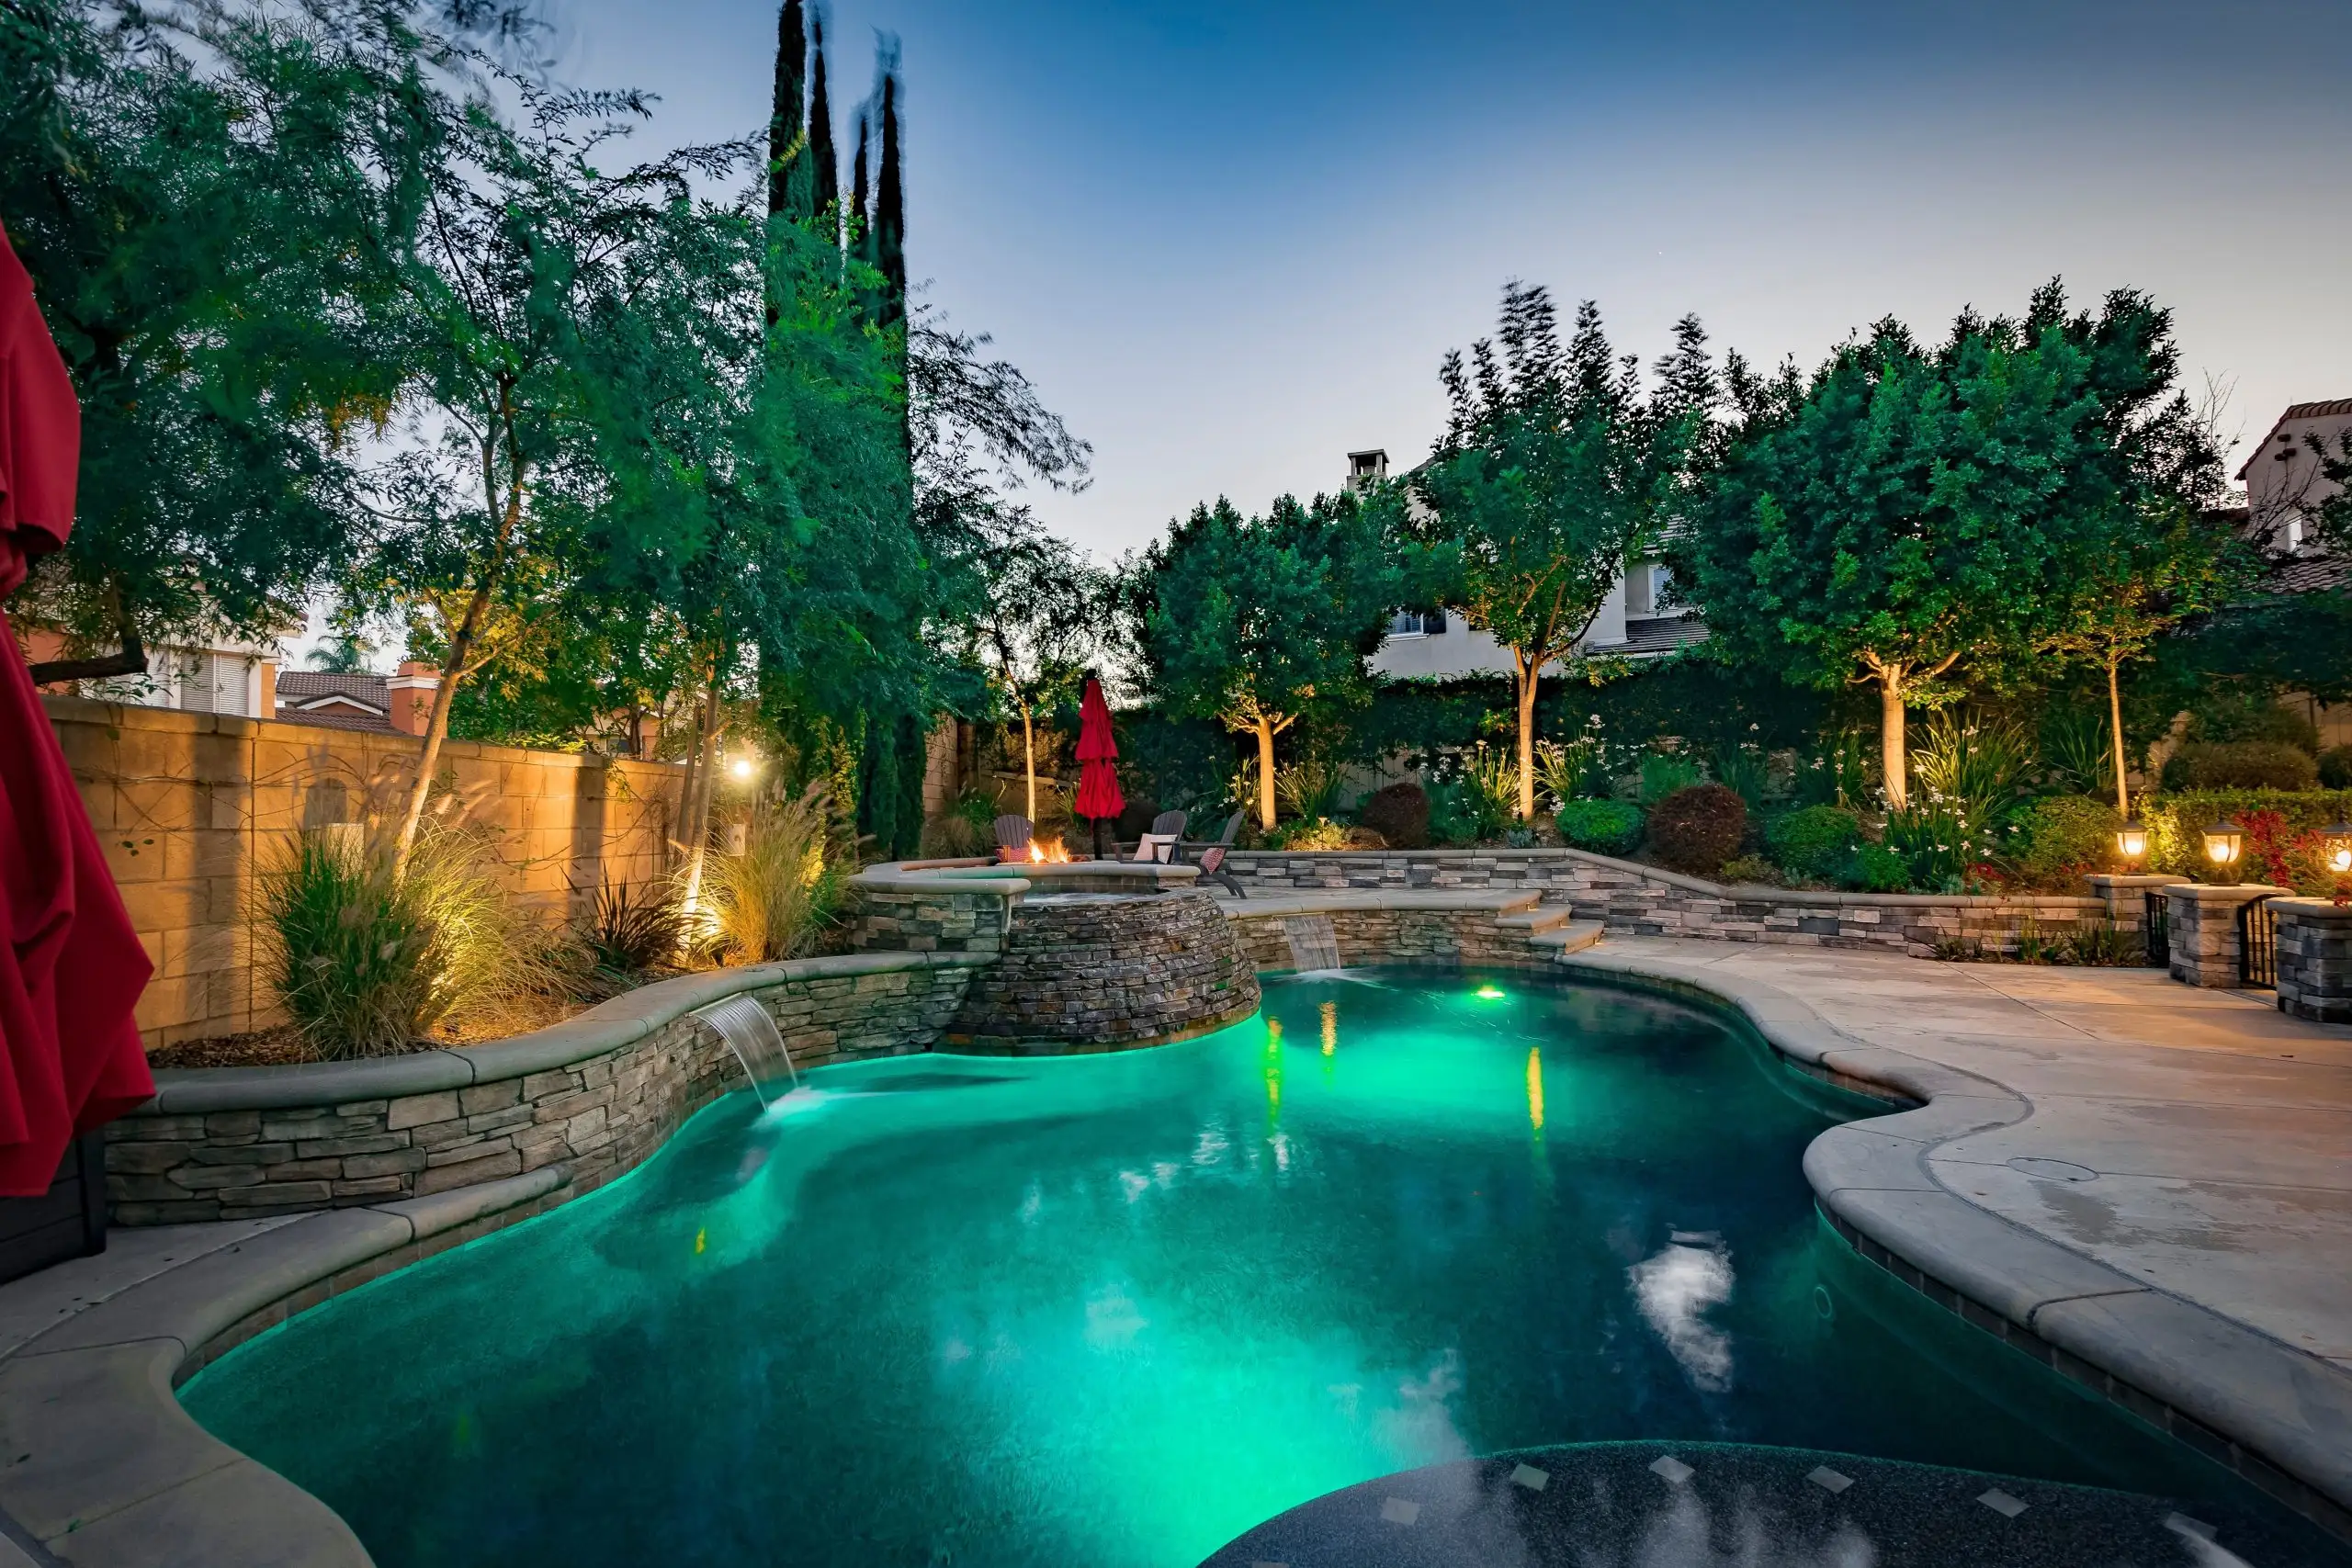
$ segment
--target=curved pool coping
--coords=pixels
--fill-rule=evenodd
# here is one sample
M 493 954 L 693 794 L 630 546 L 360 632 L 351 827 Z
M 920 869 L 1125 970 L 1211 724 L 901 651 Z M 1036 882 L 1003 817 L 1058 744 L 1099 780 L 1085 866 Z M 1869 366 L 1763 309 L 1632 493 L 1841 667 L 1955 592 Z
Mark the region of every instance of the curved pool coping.
M 2018 1227 L 1941 1187 L 1926 1163 L 1928 1151 L 1951 1139 L 2030 1118 L 2032 1102 L 2000 1084 L 1849 1036 L 1795 996 L 1741 976 L 1710 975 L 1702 981 L 1647 956 L 1600 949 L 1560 961 L 1560 974 L 1589 982 L 1633 983 L 1738 1016 L 1779 1055 L 1826 1080 L 1920 1104 L 1825 1131 L 1807 1146 L 1803 1165 L 1824 1216 L 1859 1251 L 1934 1301 L 2207 1454 L 2342 1536 L 2352 1511 L 2352 1375 Z M 11 1536 L 40 1562 L 55 1551 L 87 1568 L 126 1568 L 166 1561 L 189 1568 L 356 1568 L 371 1561 L 354 1533 L 324 1504 L 204 1431 L 179 1406 L 172 1389 L 210 1359 L 317 1302 L 569 1199 L 560 1172 L 552 1169 L 424 1198 L 300 1217 L 141 1281 L 37 1335 L 0 1361 L 0 1562 Z

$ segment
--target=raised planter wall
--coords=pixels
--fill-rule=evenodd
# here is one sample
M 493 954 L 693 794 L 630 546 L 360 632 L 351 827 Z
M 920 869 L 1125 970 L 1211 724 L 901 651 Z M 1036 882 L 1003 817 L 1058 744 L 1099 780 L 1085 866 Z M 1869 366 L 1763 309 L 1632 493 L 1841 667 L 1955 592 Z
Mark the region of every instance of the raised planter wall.
M 107 1128 L 106 1180 L 116 1224 L 136 1225 L 260 1216 L 397 1201 L 559 1166 L 575 1193 L 613 1179 L 650 1155 L 687 1116 L 743 1078 L 731 1052 L 687 1012 L 740 991 L 754 995 L 771 1014 L 800 1066 L 922 1051 L 934 1042 L 962 1002 L 974 961 L 956 954 L 880 953 L 804 960 L 692 976 L 643 987 L 548 1030 L 485 1047 L 284 1067 L 158 1072 L 158 1100 Z
M 2030 919 L 2046 935 L 2110 917 L 2108 904 L 2100 898 L 2048 895 L 1989 897 L 1790 891 L 1751 886 L 1730 887 L 1630 862 L 1568 849 L 1384 852 L 1235 852 L 1227 862 L 1245 890 L 1274 892 L 1316 889 L 1527 890 L 1619 932 L 1794 945 L 1880 949 L 1926 956 L 1940 942 L 1975 940 L 1993 949 L 2013 948 L 2020 927 Z M 2137 930 L 2137 917 L 2117 914 L 2118 923 Z

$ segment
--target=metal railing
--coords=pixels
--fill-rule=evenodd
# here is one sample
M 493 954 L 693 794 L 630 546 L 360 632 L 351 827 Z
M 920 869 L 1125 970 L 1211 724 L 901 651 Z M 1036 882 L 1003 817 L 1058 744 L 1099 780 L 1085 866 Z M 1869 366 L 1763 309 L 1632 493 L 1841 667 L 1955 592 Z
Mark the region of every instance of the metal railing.
M 2169 931 L 2168 902 L 2161 888 L 2149 888 L 2143 892 L 2143 929 L 2146 946 L 2146 962 L 2153 966 L 2169 966 Z
M 2277 981 L 2276 914 L 2267 908 L 2267 897 L 2248 901 L 2238 911 L 2240 982 L 2245 987 L 2276 987 Z

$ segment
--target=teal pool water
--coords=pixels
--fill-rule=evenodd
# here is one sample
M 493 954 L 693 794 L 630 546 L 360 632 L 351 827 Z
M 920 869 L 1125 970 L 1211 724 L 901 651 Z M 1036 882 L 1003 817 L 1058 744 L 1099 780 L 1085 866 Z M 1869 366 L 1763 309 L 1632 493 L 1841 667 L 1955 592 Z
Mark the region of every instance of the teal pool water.
M 1800 1447 L 2165 1495 L 2230 1520 L 2263 1511 L 2235 1482 L 1861 1264 L 1818 1222 L 1798 1160 L 1820 1128 L 1881 1109 L 1810 1083 L 1704 1013 L 1643 994 L 1536 987 L 1516 977 L 1362 976 L 1270 983 L 1262 1018 L 1190 1043 L 1117 1055 L 1018 1062 L 924 1055 L 816 1072 L 809 1091 L 768 1112 L 740 1093 L 706 1109 L 636 1175 L 596 1194 L 332 1301 L 221 1359 L 180 1391 L 201 1423 L 334 1506 L 386 1568 L 605 1564 L 1190 1568 L 1239 1533 L 1319 1495 L 1406 1468 L 1537 1445 L 1657 1438 Z

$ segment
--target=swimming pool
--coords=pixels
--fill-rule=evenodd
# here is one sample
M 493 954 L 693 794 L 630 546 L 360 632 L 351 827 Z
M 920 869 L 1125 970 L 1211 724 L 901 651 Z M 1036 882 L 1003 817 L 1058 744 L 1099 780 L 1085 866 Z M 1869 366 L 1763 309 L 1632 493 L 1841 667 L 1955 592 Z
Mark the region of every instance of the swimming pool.
M 1815 1216 L 1799 1156 L 1820 1128 L 1883 1109 L 1813 1083 L 1708 1014 L 1649 995 L 1492 976 L 1363 973 L 1269 983 L 1261 1017 L 1193 1043 L 1122 1055 L 1019 1062 L 921 1055 L 813 1073 L 810 1090 L 766 1112 L 740 1093 L 707 1108 L 632 1178 L 563 1208 L 331 1301 L 220 1359 L 180 1392 L 201 1423 L 334 1506 L 382 1564 L 956 1564 L 1190 1568 L 1243 1532 L 1321 1495 L 1408 1468 L 1542 1446 L 1658 1439 L 1826 1450 L 2182 1498 L 2284 1562 L 2335 1555 L 2231 1478 L 1888 1280 L 1848 1251 Z

